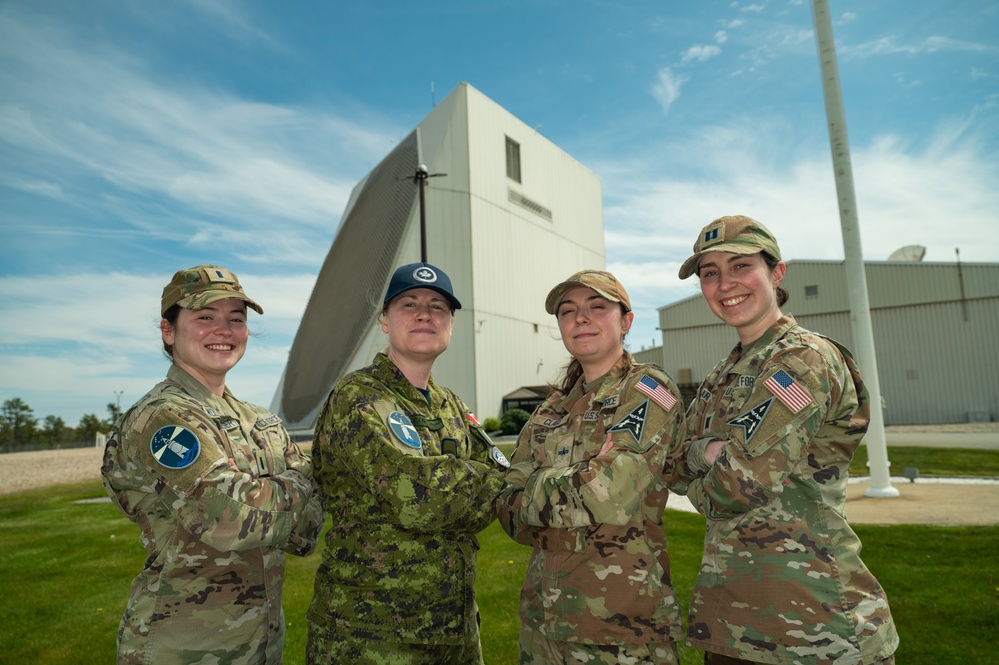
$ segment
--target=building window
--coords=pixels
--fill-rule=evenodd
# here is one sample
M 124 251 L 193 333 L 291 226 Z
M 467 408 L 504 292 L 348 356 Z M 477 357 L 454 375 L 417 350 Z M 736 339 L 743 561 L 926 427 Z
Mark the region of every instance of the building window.
M 521 184 L 521 171 L 520 148 L 520 144 L 506 136 L 506 163 L 507 177 Z
M 818 297 L 819 289 L 817 285 L 810 286 L 804 286 L 805 298 L 814 298 Z

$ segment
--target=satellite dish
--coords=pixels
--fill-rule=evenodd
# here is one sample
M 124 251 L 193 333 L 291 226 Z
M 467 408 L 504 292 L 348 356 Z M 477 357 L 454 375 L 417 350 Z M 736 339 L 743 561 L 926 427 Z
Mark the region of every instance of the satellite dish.
M 919 245 L 908 245 L 900 248 L 891 253 L 887 258 L 887 261 L 908 262 L 917 262 L 922 260 L 926 251 L 926 247 Z

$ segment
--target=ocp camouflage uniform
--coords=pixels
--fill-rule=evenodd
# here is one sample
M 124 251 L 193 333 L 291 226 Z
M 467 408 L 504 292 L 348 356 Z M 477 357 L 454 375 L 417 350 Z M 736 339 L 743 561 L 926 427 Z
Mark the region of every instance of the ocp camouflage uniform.
M 493 460 L 494 449 L 481 427 L 469 419 L 469 410 L 457 395 L 429 379 L 429 402 L 382 352 L 371 365 L 345 376 L 332 391 L 320 415 L 313 450 L 317 488 L 332 519 L 315 584 L 315 594 L 308 613 L 309 626 L 308 663 L 405 663 L 410 662 L 481 663 L 475 594 L 477 534 L 495 519 L 494 502 L 503 485 L 502 467 Z
M 310 481 L 311 463 L 290 440 L 278 417 L 261 408 L 234 398 L 228 390 L 219 398 L 179 367 L 171 365 L 166 378 L 120 417 L 108 438 L 101 472 L 106 490 L 121 511 L 141 528 L 140 540 L 149 553 L 143 571 L 135 578 L 118 634 L 118 662 L 162 665 L 195 663 L 252 664 L 281 662 L 285 628 L 281 604 L 284 552 L 304 556 L 314 549 L 325 518 Z
M 521 663 L 545 659 L 522 651 L 525 637 L 538 632 L 550 640 L 578 645 L 623 645 L 629 654 L 642 654 L 645 647 L 662 653 L 641 662 L 676 662 L 674 641 L 681 636 L 679 608 L 671 582 L 663 519 L 674 455 L 685 434 L 683 411 L 674 382 L 655 364 L 635 364 L 626 352 L 605 376 L 586 387 L 582 377 L 566 396 L 556 391 L 536 410 L 520 435 L 498 508 L 501 523 L 511 538 L 534 548 L 521 593 L 522 648 Z M 597 456 L 609 435 L 614 447 L 605 456 Z M 587 658 L 601 658 L 606 649 L 587 649 Z
M 708 520 L 702 563 L 690 607 L 687 643 L 699 649 L 761 663 L 853 664 L 878 662 L 894 653 L 898 640 L 884 591 L 860 559 L 861 542 L 845 520 L 845 495 L 850 461 L 868 426 L 870 415 L 869 396 L 850 351 L 831 340 L 799 327 L 792 316 L 783 316 L 761 338 L 745 349 L 740 345 L 706 377 L 687 415 L 688 430 L 697 437 L 679 468 L 683 478 L 673 489 L 684 491 Z M 704 442 L 711 437 L 727 441 L 711 468 L 703 461 Z

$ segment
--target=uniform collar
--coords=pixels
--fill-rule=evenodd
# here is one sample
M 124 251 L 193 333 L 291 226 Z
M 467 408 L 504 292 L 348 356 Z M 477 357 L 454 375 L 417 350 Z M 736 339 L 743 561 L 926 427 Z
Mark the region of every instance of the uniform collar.
M 380 371 L 391 376 L 391 383 L 402 390 L 411 402 L 426 405 L 427 401 L 424 396 L 406 377 L 402 372 L 388 357 L 385 351 L 380 351 L 375 355 L 374 363 Z M 428 379 L 428 389 L 430 393 L 430 404 L 435 406 L 444 402 L 444 396 L 441 390 L 437 387 L 432 375 Z
M 791 329 L 797 325 L 796 321 L 792 315 L 783 315 L 759 338 L 746 347 L 739 341 L 728 357 L 728 373 L 742 373 L 745 364 L 755 357 L 757 351 L 770 345 L 776 340 L 781 339 Z
M 582 375 L 573 387 L 561 402 L 561 407 L 565 408 L 581 396 L 587 394 L 593 394 L 593 402 L 602 402 L 616 392 L 620 380 L 628 374 L 633 363 L 632 357 L 625 351 L 610 369 L 610 370 L 587 386 Z
M 184 370 L 175 364 L 171 364 L 167 373 L 167 378 L 182 387 L 184 391 L 200 402 L 215 405 L 225 405 L 225 400 L 213 393 L 200 382 Z M 227 386 L 224 390 L 224 397 L 232 397 Z

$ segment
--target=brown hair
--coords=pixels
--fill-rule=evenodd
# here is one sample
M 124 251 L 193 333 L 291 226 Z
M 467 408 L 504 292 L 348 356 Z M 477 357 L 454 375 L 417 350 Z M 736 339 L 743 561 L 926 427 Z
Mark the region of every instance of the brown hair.
M 789 294 L 783 287 L 778 285 L 776 288 L 777 303 L 779 307 L 784 305 L 789 300 Z M 761 256 L 768 267 L 772 272 L 780 262 L 780 260 L 765 252 L 761 252 Z
M 181 308 L 180 304 L 174 304 L 165 311 L 162 318 L 167 321 L 171 328 L 175 329 Z M 172 361 L 173 359 L 173 345 L 163 341 L 164 353 L 166 357 Z

